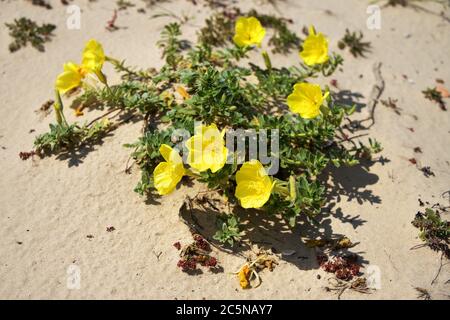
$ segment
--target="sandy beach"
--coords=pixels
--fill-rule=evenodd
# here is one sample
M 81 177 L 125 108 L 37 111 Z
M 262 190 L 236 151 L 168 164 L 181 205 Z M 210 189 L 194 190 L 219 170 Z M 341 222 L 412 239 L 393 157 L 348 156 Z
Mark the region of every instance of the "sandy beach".
M 45 116 L 34 111 L 53 96 L 54 82 L 65 61 L 78 60 L 85 42 L 93 37 L 101 42 L 107 55 L 141 68 L 159 68 L 164 64 L 156 43 L 165 24 L 176 20 L 168 16 L 152 18 L 154 14 L 170 12 L 178 16 L 191 17 L 182 26 L 183 38 L 195 41 L 197 32 L 212 11 L 200 1 L 164 1 L 148 8 L 143 0 L 130 0 L 135 6 L 118 12 L 115 32 L 109 32 L 105 27 L 117 6 L 115 1 L 70 1 L 81 8 L 81 29 L 72 31 L 66 27 L 67 7 L 59 1 L 51 0 L 52 10 L 32 5 L 27 1 L 0 0 L 0 171 L 0 299 L 336 299 L 336 293 L 325 290 L 330 275 L 320 268 L 316 260 L 316 249 L 306 247 L 300 239 L 305 232 L 302 226 L 291 229 L 270 225 L 262 215 L 251 218 L 261 223 L 252 231 L 254 241 L 265 240 L 278 252 L 294 250 L 294 254 L 280 258 L 274 270 L 261 272 L 262 283 L 258 288 L 242 290 L 234 273 L 245 261 L 244 257 L 212 248 L 224 271 L 188 275 L 177 268 L 179 254 L 173 245 L 177 241 L 188 243 L 192 238 L 188 228 L 179 218 L 179 210 L 187 195 L 192 197 L 205 188 L 202 184 L 182 185 L 173 193 L 151 204 L 132 190 L 141 177 L 138 168 L 132 168 L 130 175 L 124 172 L 131 151 L 122 145 L 138 140 L 142 124 L 132 120 L 120 126 L 94 147 L 65 155 L 21 160 L 18 153 L 32 150 L 35 136 L 48 130 L 48 126 L 54 119 L 54 113 Z M 382 161 L 364 162 L 354 167 L 334 169 L 329 179 L 336 189 L 329 195 L 320 229 L 327 236 L 345 235 L 358 245 L 350 249 L 363 258 L 362 274 L 370 266 L 380 269 L 381 287 L 369 295 L 347 290 L 340 299 L 418 299 L 417 287 L 426 289 L 433 299 L 450 299 L 450 264 L 444 264 L 435 280 L 441 261 L 441 254 L 425 247 L 410 250 L 421 243 L 418 230 L 411 223 L 420 207 L 419 199 L 430 204 L 450 205 L 450 199 L 442 195 L 450 189 L 450 111 L 441 110 L 437 104 L 424 98 L 422 91 L 435 85 L 438 78 L 450 91 L 450 22 L 440 14 L 442 10 L 450 17 L 450 11 L 435 3 L 423 3 L 424 11 L 401 6 L 381 8 L 381 30 L 369 30 L 366 25 L 368 1 L 355 0 L 333 1 L 292 0 L 271 2 L 252 0 L 234 4 L 245 11 L 253 8 L 292 19 L 291 29 L 301 34 L 302 27 L 312 25 L 329 37 L 330 49 L 342 55 L 345 63 L 331 78 L 337 80 L 339 98 L 356 103 L 357 110 L 351 119 L 364 119 L 370 112 L 367 107 L 375 80 L 372 66 L 380 61 L 385 87 L 380 100 L 396 99 L 400 114 L 379 102 L 375 110 L 375 124 L 366 132 L 382 144 Z M 5 24 L 23 16 L 40 23 L 56 24 L 55 35 L 42 53 L 29 45 L 13 53 L 7 49 L 11 39 Z M 364 57 L 355 58 L 346 50 L 340 50 L 337 44 L 347 30 L 363 32 L 365 41 L 371 41 L 371 51 Z M 298 51 L 272 56 L 273 66 L 298 63 Z M 103 113 L 97 109 L 77 118 L 68 107 L 66 114 L 69 121 L 88 122 Z M 73 266 L 80 271 L 80 287 L 74 289 L 67 285 Z M 112 84 L 121 81 L 110 65 L 105 65 L 104 72 Z M 434 174 L 428 177 L 418 168 L 429 166 Z M 321 85 L 330 85 L 330 78 L 317 79 Z M 263 66 L 262 57 L 256 55 L 253 62 Z M 201 216 L 198 221 L 211 222 L 209 217 Z M 413 151 L 420 146 L 421 153 Z

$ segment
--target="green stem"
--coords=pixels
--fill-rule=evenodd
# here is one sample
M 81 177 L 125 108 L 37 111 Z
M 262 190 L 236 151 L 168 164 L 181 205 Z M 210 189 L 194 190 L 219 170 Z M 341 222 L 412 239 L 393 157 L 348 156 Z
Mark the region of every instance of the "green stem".
M 68 127 L 68 123 L 65 117 L 63 110 L 64 106 L 62 101 L 61 96 L 58 90 L 56 89 L 55 88 L 56 102 L 54 106 L 56 114 L 57 121 L 59 125 L 63 125 L 67 127 Z
M 265 65 L 268 71 L 271 71 L 272 67 L 271 59 L 270 58 L 266 50 L 265 50 L 263 51 L 262 52 L 262 56 L 264 60 Z
M 198 174 L 194 172 L 189 168 L 185 170 L 185 175 L 188 176 L 196 178 L 200 178 L 201 176 Z

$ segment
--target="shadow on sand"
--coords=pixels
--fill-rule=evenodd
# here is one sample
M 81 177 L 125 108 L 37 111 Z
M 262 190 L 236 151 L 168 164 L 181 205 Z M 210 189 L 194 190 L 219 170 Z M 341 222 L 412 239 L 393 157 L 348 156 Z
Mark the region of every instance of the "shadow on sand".
M 231 249 L 225 251 L 235 254 L 242 254 L 251 249 L 252 245 L 258 245 L 259 248 L 282 254 L 282 259 L 302 270 L 307 270 L 320 268 L 316 259 L 317 249 L 307 247 L 301 239 L 338 239 L 345 235 L 333 232 L 331 215 L 344 223 L 350 223 L 355 230 L 366 222 L 358 215 L 352 216 L 343 212 L 342 208 L 337 207 L 343 196 L 348 197 L 348 201 L 355 200 L 359 203 L 368 202 L 372 204 L 381 202 L 381 198 L 367 188 L 377 182 L 379 177 L 367 171 L 365 165 L 329 170 L 323 178 L 333 181 L 329 188 L 328 196 L 326 201 L 327 205 L 320 214 L 312 218 L 301 217 L 293 229 L 281 217 L 259 210 L 245 210 L 238 208 L 233 209 L 233 213 L 239 217 L 245 231 L 242 241 Z M 208 203 L 196 204 L 185 210 L 180 210 L 181 218 L 191 226 L 195 226 L 198 232 L 217 247 L 223 246 L 213 238 L 217 228 L 217 216 L 224 212 L 220 209 L 220 200 L 212 200 L 208 198 Z M 362 264 L 369 264 L 361 255 L 365 252 L 357 252 L 351 251 L 358 256 L 358 262 Z M 351 253 L 346 249 L 341 249 L 340 254 Z M 294 254 L 283 255 L 289 251 Z

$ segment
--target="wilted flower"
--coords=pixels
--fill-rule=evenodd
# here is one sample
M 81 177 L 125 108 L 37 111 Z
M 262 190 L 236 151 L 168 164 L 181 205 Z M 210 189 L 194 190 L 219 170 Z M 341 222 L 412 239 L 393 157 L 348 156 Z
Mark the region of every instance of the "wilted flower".
M 249 287 L 250 284 L 249 279 L 250 273 L 251 271 L 248 265 L 246 264 L 245 264 L 238 273 L 239 282 L 241 287 L 241 288 L 245 289 Z

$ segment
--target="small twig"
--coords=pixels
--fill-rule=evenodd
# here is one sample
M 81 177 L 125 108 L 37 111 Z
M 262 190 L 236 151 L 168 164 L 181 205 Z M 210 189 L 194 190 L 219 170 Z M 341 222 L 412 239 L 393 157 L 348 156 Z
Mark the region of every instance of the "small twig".
M 367 105 L 370 111 L 370 115 L 368 118 L 358 121 L 361 123 L 370 120 L 372 121 L 371 124 L 364 128 L 367 130 L 375 124 L 375 109 L 379 100 L 379 99 L 383 92 L 385 87 L 385 82 L 381 74 L 381 68 L 382 62 L 378 62 L 373 65 L 373 71 L 376 81 L 373 87 L 370 95 L 370 99 Z
M 338 299 L 339 301 L 342 294 L 343 294 L 345 290 L 350 289 L 360 293 L 367 294 L 371 294 L 373 289 L 367 287 L 366 279 L 364 277 L 360 277 L 350 282 L 346 282 L 336 278 L 329 278 L 328 281 L 331 286 L 332 287 L 326 287 L 326 289 L 336 291 L 338 291 Z
M 162 251 L 161 250 L 158 254 L 154 251 L 151 252 L 154 254 L 158 261 L 159 261 L 160 256 L 162 255 Z
M 437 279 L 440 273 L 443 266 L 443 262 L 444 252 L 441 253 L 440 261 L 440 265 L 438 270 L 437 273 L 433 279 L 431 283 L 431 285 L 433 285 Z
M 418 293 L 418 298 L 420 298 L 424 300 L 431 300 L 431 296 L 429 292 L 426 289 L 418 287 L 415 287 L 415 290 L 418 291 L 419 295 Z
M 133 162 L 129 167 L 129 162 L 132 158 L 132 156 L 130 155 L 127 160 L 124 172 L 128 174 L 132 171 L 131 170 L 132 166 L 137 162 L 133 161 Z M 137 147 L 136 147 L 133 152 L 134 153 L 137 149 Z
M 106 29 L 109 31 L 114 31 L 118 29 L 119 29 L 115 24 L 116 21 L 118 16 L 117 14 L 117 10 L 115 9 L 112 17 L 111 20 L 107 21 L 107 24 Z
M 410 248 L 410 250 L 414 250 L 427 246 L 427 244 L 425 243 L 423 244 L 419 244 L 414 246 Z
M 87 127 L 89 127 L 97 121 L 101 119 L 118 110 L 120 110 L 120 108 L 115 108 L 111 110 L 110 110 L 104 114 L 94 119 L 90 122 L 88 123 Z

